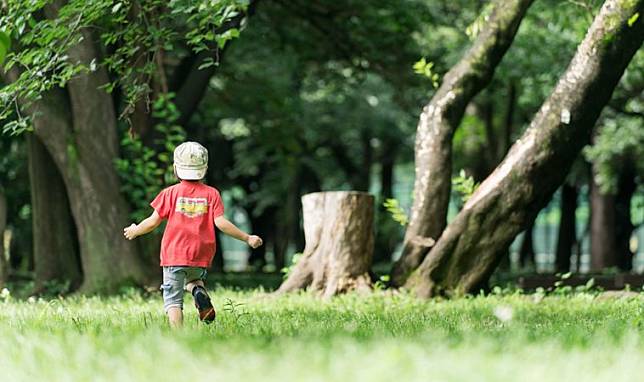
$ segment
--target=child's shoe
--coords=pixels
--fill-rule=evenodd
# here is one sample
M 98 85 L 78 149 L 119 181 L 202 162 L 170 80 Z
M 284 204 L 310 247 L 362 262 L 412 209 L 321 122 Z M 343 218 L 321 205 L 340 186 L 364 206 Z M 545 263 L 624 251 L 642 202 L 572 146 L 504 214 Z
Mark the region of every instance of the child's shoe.
M 209 324 L 214 321 L 216 316 L 216 312 L 206 291 L 204 287 L 199 286 L 193 287 L 192 293 L 195 303 L 195 305 L 199 313 L 200 320 L 207 324 Z

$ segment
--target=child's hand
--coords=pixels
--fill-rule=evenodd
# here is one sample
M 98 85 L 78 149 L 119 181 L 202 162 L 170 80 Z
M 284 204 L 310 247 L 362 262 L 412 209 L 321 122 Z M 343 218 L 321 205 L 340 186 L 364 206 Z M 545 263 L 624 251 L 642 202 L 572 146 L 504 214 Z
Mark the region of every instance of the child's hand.
M 247 240 L 248 245 L 254 249 L 257 248 L 263 244 L 263 243 L 262 239 L 258 236 L 254 235 L 250 235 Z
M 137 226 L 137 225 L 133 223 L 128 227 L 124 228 L 124 235 L 128 240 L 132 240 L 138 236 L 136 232 Z

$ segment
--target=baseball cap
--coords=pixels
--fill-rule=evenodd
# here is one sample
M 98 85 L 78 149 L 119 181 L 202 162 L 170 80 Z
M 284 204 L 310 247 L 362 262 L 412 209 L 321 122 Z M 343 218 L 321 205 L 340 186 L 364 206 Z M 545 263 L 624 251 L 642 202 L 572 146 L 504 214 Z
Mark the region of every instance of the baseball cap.
M 189 180 L 198 180 L 203 179 L 207 171 L 208 157 L 208 152 L 206 148 L 197 142 L 185 142 L 175 148 L 174 153 L 174 164 L 177 175 L 180 179 Z

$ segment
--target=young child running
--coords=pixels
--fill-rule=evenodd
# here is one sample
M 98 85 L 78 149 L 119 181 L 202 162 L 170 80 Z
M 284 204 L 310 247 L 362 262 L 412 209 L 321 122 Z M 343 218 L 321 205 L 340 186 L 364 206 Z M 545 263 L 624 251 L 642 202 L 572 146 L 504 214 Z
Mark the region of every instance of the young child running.
M 208 153 L 206 148 L 195 142 L 185 142 L 177 147 L 174 152 L 174 172 L 180 182 L 161 191 L 151 204 L 154 210 L 150 216 L 138 224 L 134 224 L 124 229 L 124 236 L 129 240 L 153 231 L 164 219 L 168 220 L 163 236 L 160 257 L 163 270 L 163 283 L 161 287 L 163 293 L 164 307 L 172 327 L 182 326 L 183 320 L 183 300 L 184 288 L 192 294 L 200 319 L 207 324 L 215 320 L 216 312 L 206 291 L 204 283 L 206 275 L 206 269 L 210 266 L 215 253 L 215 226 L 226 234 L 245 242 L 254 249 L 262 245 L 262 238 L 242 231 L 224 217 L 224 207 L 218 190 L 202 183 L 207 170 Z

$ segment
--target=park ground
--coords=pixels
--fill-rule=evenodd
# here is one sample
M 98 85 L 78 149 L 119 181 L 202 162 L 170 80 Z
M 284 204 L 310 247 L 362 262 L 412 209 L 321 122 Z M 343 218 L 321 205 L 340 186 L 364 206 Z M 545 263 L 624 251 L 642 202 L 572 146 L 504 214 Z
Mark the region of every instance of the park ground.
M 235 381 L 414 381 L 517 381 L 640 381 L 644 371 L 644 292 L 625 297 L 609 298 L 597 292 L 574 293 L 568 290 L 527 294 L 517 291 L 499 291 L 493 295 L 443 300 L 420 300 L 406 294 L 379 290 L 367 296 L 347 295 L 325 301 L 308 294 L 299 294 L 277 297 L 261 289 L 219 288 L 212 294 L 218 313 L 217 322 L 209 326 L 199 323 L 186 294 L 186 326 L 180 330 L 170 330 L 161 309 L 161 297 L 155 293 L 148 295 L 135 291 L 112 297 L 83 297 L 19 299 L 5 293 L 0 299 L 0 379 L 4 381 L 46 380 L 51 381 L 188 381 L 192 380 Z

